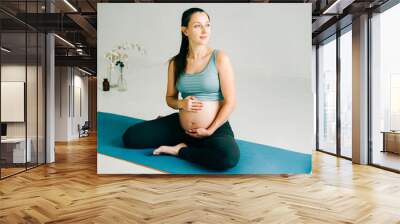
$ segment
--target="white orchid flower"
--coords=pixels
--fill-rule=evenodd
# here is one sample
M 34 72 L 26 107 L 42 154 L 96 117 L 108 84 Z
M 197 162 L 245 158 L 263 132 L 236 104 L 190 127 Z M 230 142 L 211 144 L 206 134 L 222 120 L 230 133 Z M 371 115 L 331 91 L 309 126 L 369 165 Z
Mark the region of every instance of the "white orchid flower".
M 116 45 L 111 51 L 106 53 L 105 56 L 108 60 L 109 61 L 112 68 L 116 67 L 120 67 L 120 69 L 122 69 L 121 64 L 117 65 L 115 64 L 119 61 L 126 66 L 127 66 L 126 62 L 128 61 L 129 54 L 126 52 L 129 50 L 137 50 L 139 54 L 143 55 L 147 54 L 146 50 L 137 43 L 131 43 L 127 41 L 126 41 L 119 45 Z

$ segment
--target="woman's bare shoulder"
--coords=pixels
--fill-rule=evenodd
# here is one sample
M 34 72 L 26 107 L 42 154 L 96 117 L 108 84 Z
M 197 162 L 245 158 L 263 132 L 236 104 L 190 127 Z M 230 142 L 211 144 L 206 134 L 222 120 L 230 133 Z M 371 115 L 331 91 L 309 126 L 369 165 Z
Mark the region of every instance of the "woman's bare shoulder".
M 169 66 L 174 66 L 175 62 L 175 58 L 171 58 L 168 62 Z
M 229 61 L 229 57 L 225 51 L 220 49 L 216 50 L 216 57 L 217 65 L 225 64 L 225 63 Z
M 175 59 L 173 58 L 169 60 L 168 65 L 168 70 L 169 72 L 167 73 L 172 74 L 173 74 L 175 70 Z

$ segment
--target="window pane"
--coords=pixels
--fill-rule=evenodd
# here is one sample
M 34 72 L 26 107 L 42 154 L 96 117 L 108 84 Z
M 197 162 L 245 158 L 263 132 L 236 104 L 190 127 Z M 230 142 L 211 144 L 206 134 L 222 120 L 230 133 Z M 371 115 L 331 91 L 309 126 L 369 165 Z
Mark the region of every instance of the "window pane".
M 1 33 L 1 46 L 8 51 L 1 50 L 1 123 L 6 131 L 2 132 L 1 149 L 1 169 L 2 178 L 25 170 L 26 158 L 30 159 L 30 144 L 26 144 L 26 122 L 24 114 L 25 110 L 26 70 L 26 32 L 22 32 L 18 33 Z
M 400 95 L 400 65 L 399 61 L 400 43 L 400 34 L 398 31 L 398 24 L 400 24 L 400 3 L 392 8 L 380 14 L 376 14 L 372 19 L 372 83 L 372 140 L 373 146 L 372 163 L 398 170 L 400 170 L 400 132 L 390 132 L 400 130 L 400 113 L 399 109 Z
M 351 158 L 352 156 L 352 34 L 351 30 L 340 37 L 340 62 L 341 66 L 340 79 L 340 107 L 341 115 L 340 113 L 341 127 L 341 155 Z
M 37 165 L 37 126 L 37 78 L 37 74 L 38 70 L 37 65 L 37 32 L 27 32 L 27 44 L 28 51 L 27 60 L 27 79 L 26 83 L 27 87 L 27 100 L 26 98 L 27 104 L 27 140 L 30 145 L 30 157 L 27 164 L 28 168 L 33 167 Z
M 319 79 L 318 95 L 319 111 L 319 149 L 332 153 L 336 153 L 336 43 L 335 39 L 323 45 L 318 48 Z

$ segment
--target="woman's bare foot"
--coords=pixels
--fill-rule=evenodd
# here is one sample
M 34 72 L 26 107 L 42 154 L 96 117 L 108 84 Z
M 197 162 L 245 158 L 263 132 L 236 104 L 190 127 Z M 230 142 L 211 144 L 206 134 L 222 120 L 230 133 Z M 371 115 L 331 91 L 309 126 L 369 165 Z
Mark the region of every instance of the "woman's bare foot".
M 180 149 L 188 146 L 184 143 L 181 143 L 175 146 L 161 146 L 156 149 L 153 151 L 153 155 L 160 155 L 161 153 L 173 155 L 178 155 Z

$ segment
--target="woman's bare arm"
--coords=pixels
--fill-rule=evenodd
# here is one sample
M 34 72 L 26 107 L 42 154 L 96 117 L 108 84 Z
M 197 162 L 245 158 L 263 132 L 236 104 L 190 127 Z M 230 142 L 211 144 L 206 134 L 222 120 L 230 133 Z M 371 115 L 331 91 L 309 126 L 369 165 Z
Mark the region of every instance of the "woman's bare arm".
M 168 72 L 167 90 L 166 97 L 166 101 L 168 106 L 174 109 L 176 109 L 178 110 L 182 108 L 181 100 L 178 99 L 178 92 L 175 87 L 175 81 L 174 66 L 174 62 L 173 60 L 169 63 Z
M 224 99 L 223 103 L 216 117 L 213 122 L 208 129 L 213 132 L 216 130 L 229 119 L 230 114 L 232 113 L 236 106 L 236 93 L 234 75 L 233 69 L 228 56 L 223 52 L 219 51 L 217 55 L 217 67 L 219 75 L 220 81 L 221 89 Z

